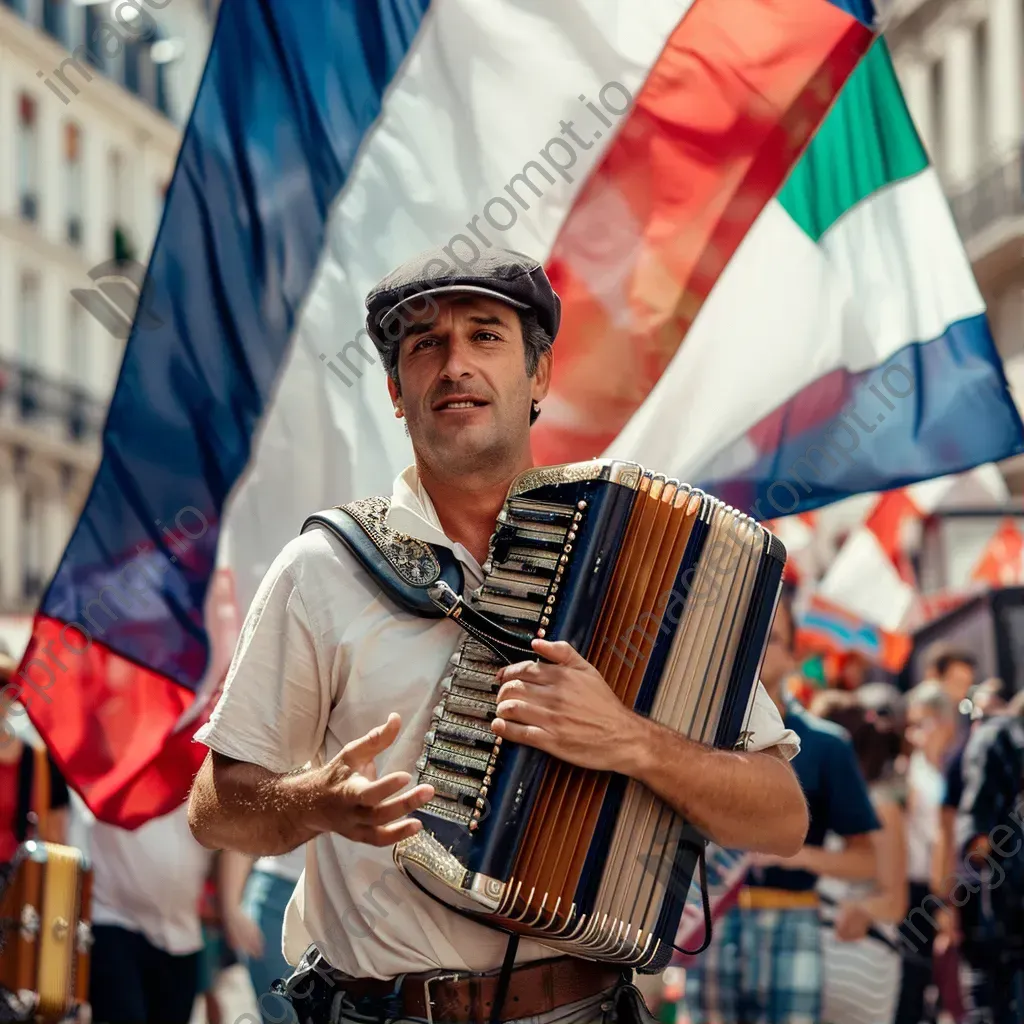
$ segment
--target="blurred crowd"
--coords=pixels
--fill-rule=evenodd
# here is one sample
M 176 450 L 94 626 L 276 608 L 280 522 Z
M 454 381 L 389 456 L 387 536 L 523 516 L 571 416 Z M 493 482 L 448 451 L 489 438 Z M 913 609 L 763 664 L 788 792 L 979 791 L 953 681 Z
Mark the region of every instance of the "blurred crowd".
M 710 948 L 646 987 L 661 1020 L 690 1024 L 919 1024 L 1024 1021 L 1024 694 L 1011 695 L 999 679 L 977 680 L 977 659 L 969 649 L 947 646 L 930 650 L 923 675 L 908 692 L 872 679 L 870 666 L 849 661 L 829 679 L 799 658 L 789 595 L 781 601 L 762 666 L 762 681 L 802 745 L 794 764 L 809 804 L 811 824 L 804 849 L 791 858 L 750 857 L 741 879 L 720 900 Z M 86 849 L 95 872 L 90 997 L 94 1022 L 186 1024 L 200 1008 L 212 1024 L 226 1019 L 216 995 L 218 972 L 237 963 L 247 968 L 265 1024 L 294 1020 L 285 1003 L 269 991 L 274 980 L 289 973 L 280 951 L 285 908 L 303 868 L 304 851 L 260 860 L 200 848 L 189 832 L 185 807 L 130 832 L 94 821 L 66 785 L 17 705 L 10 705 L 0 755 L 0 863 L 9 863 L 20 843 L 33 836 Z M 0 687 L 17 666 L 0 651 Z
M 793 764 L 808 799 L 811 823 L 805 847 L 791 859 L 753 857 L 743 878 L 723 899 L 710 948 L 683 969 L 669 968 L 661 993 L 660 1019 L 690 1024 L 750 1022 L 769 1024 L 888 1024 L 1021 1022 L 1024 1015 L 1024 692 L 1013 697 L 999 679 L 977 680 L 977 659 L 971 649 L 941 644 L 928 651 L 923 676 L 905 693 L 889 683 L 871 681 L 871 667 L 861 659 L 847 659 L 831 680 L 805 668 L 798 655 L 791 602 L 788 594 L 779 606 L 761 675 L 787 724 L 800 735 L 802 748 Z
M 5 717 L 0 743 L 0 872 L 11 863 L 19 844 L 31 839 L 70 845 L 87 852 L 93 872 L 92 931 L 89 996 L 93 1024 L 181 1024 L 204 1019 L 213 1024 L 259 1024 L 251 1014 L 237 1020 L 220 1005 L 217 980 L 222 971 L 237 964 L 247 968 L 263 1024 L 286 1024 L 295 1020 L 290 1006 L 269 991 L 274 980 L 291 973 L 280 950 L 284 911 L 304 865 L 304 849 L 279 857 L 253 859 L 237 853 L 212 853 L 196 843 L 188 827 L 186 805 L 131 832 L 97 821 L 67 785 L 18 703 L 5 703 L 0 711 Z M 0 647 L 0 691 L 18 667 L 9 652 Z

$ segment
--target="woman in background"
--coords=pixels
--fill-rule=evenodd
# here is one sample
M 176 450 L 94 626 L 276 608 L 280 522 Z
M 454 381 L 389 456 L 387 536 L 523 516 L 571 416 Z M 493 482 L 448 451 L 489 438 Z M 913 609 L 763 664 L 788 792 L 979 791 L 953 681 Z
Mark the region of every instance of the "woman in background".
M 907 910 L 905 797 L 896 766 L 902 743 L 902 709 L 899 693 L 893 687 L 878 683 L 865 685 L 855 692 L 831 691 L 819 695 L 812 704 L 811 712 L 847 729 L 882 830 L 871 834 L 877 850 L 877 877 L 871 882 L 850 882 L 822 877 L 817 888 L 822 899 L 824 974 L 822 1020 L 828 1024 L 888 1024 L 894 1019 L 900 990 L 901 959 L 897 943 L 899 924 Z M 826 849 L 835 849 L 843 843 L 837 836 L 826 839 Z

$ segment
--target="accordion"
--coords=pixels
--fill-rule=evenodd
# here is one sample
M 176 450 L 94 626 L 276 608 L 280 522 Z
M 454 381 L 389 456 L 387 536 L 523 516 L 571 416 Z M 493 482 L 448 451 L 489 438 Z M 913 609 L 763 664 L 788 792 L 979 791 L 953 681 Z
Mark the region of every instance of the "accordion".
M 19 998 L 28 1018 L 56 1023 L 72 1015 L 88 1001 L 89 969 L 91 943 L 91 894 L 92 872 L 84 854 L 76 848 L 31 840 L 20 845 L 0 905 L 4 926 L 4 941 L 0 961 L 0 988 Z
M 417 813 L 425 828 L 395 846 L 394 861 L 414 883 L 453 908 L 479 916 L 481 921 L 535 939 L 560 952 L 634 967 L 644 973 L 660 972 L 670 961 L 677 929 L 705 837 L 638 782 L 610 773 L 580 769 L 525 745 L 504 742 L 489 729 L 497 703 L 496 671 L 504 664 L 536 656 L 529 646 L 533 637 L 567 641 L 592 663 L 627 707 L 698 741 L 721 748 L 740 746 L 780 589 L 785 557 L 783 545 L 756 521 L 698 489 L 647 471 L 633 462 L 598 461 L 530 470 L 516 478 L 499 515 L 480 587 L 466 601 L 442 579 L 429 586 L 430 600 L 466 630 L 449 666 L 418 765 L 419 781 L 432 784 L 436 796 Z

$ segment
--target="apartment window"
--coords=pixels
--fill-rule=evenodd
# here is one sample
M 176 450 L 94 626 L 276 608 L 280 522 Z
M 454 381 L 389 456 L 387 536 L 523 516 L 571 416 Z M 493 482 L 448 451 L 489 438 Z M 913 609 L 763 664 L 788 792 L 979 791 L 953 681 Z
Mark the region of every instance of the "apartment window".
M 69 299 L 67 307 L 67 331 L 66 374 L 68 382 L 75 388 L 87 389 L 88 362 L 87 357 L 87 323 L 85 319 L 85 310 L 77 300 Z
M 171 117 L 168 94 L 166 76 L 166 67 L 162 64 L 157 64 L 154 69 L 155 83 L 155 105 L 157 110 L 169 118 Z
M 81 244 L 83 232 L 83 182 L 81 129 L 74 122 L 67 122 L 64 127 L 64 180 L 66 223 L 66 236 L 68 243 L 76 246 Z
M 22 274 L 20 282 L 17 321 L 18 359 L 23 367 L 31 368 L 38 364 L 40 348 L 40 324 L 41 310 L 39 277 L 34 273 L 28 272 Z
M 974 58 L 973 62 L 975 79 L 973 119 L 974 137 L 973 141 L 976 148 L 978 167 L 987 165 L 991 142 L 989 131 L 989 99 L 990 23 L 986 18 L 974 26 L 973 37 Z
M 124 51 L 124 83 L 125 88 L 137 95 L 141 95 L 142 91 L 140 83 L 140 63 L 143 46 L 138 40 L 131 40 L 126 45 Z
M 62 43 L 66 43 L 67 29 L 67 12 L 64 0 L 43 0 L 43 27 L 46 32 Z
M 44 587 L 43 544 L 43 505 L 39 495 L 30 484 L 23 493 L 22 500 L 21 547 L 24 559 L 24 598 L 29 601 L 37 600 L 42 594 Z
M 109 209 L 111 213 L 111 245 L 113 258 L 126 263 L 135 259 L 135 254 L 128 223 L 129 219 L 128 214 L 131 208 L 130 181 L 126 170 L 124 157 L 119 151 L 111 150 L 108 163 L 108 185 L 110 189 Z
M 105 57 L 103 51 L 103 42 L 109 30 L 103 28 L 105 19 L 102 12 L 106 5 L 95 3 L 85 6 L 85 29 L 84 34 L 87 59 L 92 64 L 102 70 L 105 68 Z
M 20 213 L 25 220 L 35 222 L 39 216 L 37 187 L 39 178 L 39 167 L 38 110 L 36 101 L 27 93 L 20 93 L 18 103 L 18 122 L 15 144 L 17 156 L 17 183 Z
M 932 113 L 932 160 L 941 177 L 945 161 L 945 133 L 944 128 L 945 106 L 945 92 L 944 69 L 942 60 L 937 60 L 930 66 L 929 79 L 930 105 Z

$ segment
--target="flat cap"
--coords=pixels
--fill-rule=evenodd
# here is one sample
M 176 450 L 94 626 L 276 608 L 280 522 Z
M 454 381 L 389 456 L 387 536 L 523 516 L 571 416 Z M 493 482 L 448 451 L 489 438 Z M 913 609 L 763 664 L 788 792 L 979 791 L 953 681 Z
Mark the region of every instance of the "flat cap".
M 540 262 L 524 254 L 507 249 L 488 249 L 471 260 L 463 262 L 455 260 L 441 247 L 420 254 L 395 269 L 374 287 L 366 297 L 367 329 L 382 358 L 401 337 L 405 327 L 428 308 L 423 301 L 424 297 L 452 293 L 477 293 L 506 303 L 518 309 L 533 310 L 541 327 L 554 339 L 560 323 L 561 304 Z

